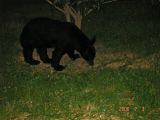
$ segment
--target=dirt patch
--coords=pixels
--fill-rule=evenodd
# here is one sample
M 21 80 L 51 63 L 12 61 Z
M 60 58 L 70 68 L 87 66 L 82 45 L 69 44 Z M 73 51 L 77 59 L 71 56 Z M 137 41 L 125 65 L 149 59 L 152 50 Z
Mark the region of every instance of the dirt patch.
M 106 66 L 106 67 L 115 69 L 124 67 L 126 64 L 125 62 L 119 61 L 121 62 L 117 62 L 111 63 L 107 65 Z
M 16 118 L 13 120 L 27 120 L 30 115 L 29 113 L 25 112 L 23 113 L 22 113 Z
M 95 64 L 93 67 L 89 66 L 84 59 L 80 58 L 74 61 L 73 61 L 69 58 L 67 54 L 65 54 L 61 60 L 61 64 L 66 66 L 66 69 L 63 71 L 68 71 L 73 72 L 71 71 L 78 72 L 83 72 L 90 69 L 108 68 L 115 69 L 123 68 L 136 69 L 148 69 L 152 68 L 152 65 L 151 60 L 146 59 L 142 57 L 138 54 L 130 51 L 122 51 L 118 52 L 114 51 L 111 49 L 107 48 L 102 44 L 98 43 L 96 46 L 97 54 L 96 52 Z M 54 72 L 54 69 L 48 64 L 44 64 L 42 61 L 40 64 L 36 66 L 32 66 L 34 72 L 42 71 L 47 70 L 51 72 Z M 20 51 L 19 60 L 20 64 L 24 63 L 24 59 L 21 52 Z M 39 60 L 40 60 L 36 50 L 35 50 L 33 54 L 34 59 Z M 51 59 L 53 49 L 48 49 L 48 54 Z
M 136 60 L 136 62 L 132 64 L 127 66 L 128 68 L 135 69 L 149 69 L 153 66 L 152 65 L 149 61 L 145 60 L 141 60 L 137 62 Z

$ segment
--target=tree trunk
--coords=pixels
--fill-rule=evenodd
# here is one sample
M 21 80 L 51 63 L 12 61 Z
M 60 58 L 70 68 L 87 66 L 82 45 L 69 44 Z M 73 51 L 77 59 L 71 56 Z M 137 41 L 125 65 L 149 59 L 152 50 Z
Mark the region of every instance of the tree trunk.
M 71 19 L 69 11 L 69 7 L 66 3 L 64 7 L 64 12 L 66 19 L 67 22 L 71 22 Z
M 78 11 L 76 15 L 75 21 L 75 25 L 80 29 L 81 29 L 82 18 L 82 14 L 81 16 L 80 11 Z

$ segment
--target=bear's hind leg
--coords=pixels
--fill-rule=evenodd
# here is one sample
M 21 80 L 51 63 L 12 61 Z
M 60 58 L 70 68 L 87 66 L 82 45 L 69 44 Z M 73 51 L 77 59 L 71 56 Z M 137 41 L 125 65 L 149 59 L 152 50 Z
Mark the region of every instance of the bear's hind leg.
M 50 60 L 47 54 L 47 48 L 37 48 L 37 51 L 39 55 L 41 60 L 45 63 L 51 63 L 51 58 Z
M 34 60 L 32 56 L 34 48 L 24 48 L 23 50 L 24 60 L 28 63 L 32 65 L 36 65 L 40 63 L 40 61 Z

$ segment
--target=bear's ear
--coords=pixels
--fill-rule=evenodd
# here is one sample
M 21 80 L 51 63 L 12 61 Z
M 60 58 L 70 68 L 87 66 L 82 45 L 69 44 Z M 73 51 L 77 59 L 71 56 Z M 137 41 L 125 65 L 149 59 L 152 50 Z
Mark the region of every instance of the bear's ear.
M 91 40 L 90 42 L 92 46 L 95 42 L 96 40 L 96 39 L 95 35 Z

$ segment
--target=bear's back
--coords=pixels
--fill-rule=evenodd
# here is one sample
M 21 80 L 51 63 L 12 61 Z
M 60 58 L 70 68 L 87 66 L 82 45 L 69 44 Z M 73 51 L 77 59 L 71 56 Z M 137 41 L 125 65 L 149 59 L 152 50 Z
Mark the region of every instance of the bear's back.
M 21 37 L 21 42 L 22 46 L 24 46 L 28 45 L 28 46 L 32 45 L 36 47 L 37 46 L 43 46 L 50 47 L 64 45 L 69 44 L 74 47 L 85 46 L 87 43 L 88 45 L 88 39 L 78 27 L 71 23 L 59 21 L 60 20 L 55 20 L 48 18 L 42 17 L 44 18 L 35 18 L 28 22 L 25 26 L 22 32 Z

